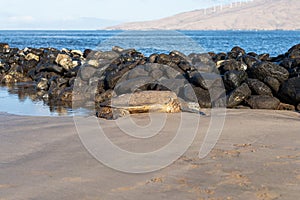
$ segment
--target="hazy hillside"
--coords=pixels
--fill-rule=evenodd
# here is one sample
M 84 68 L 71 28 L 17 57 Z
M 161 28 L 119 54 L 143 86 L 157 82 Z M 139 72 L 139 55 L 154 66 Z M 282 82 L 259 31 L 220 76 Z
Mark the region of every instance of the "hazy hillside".
M 117 30 L 115 29 L 132 30 L 147 30 L 151 29 L 182 30 L 232 30 L 230 29 L 239 30 L 274 30 L 278 29 L 289 30 L 300 30 L 300 0 L 254 0 L 246 3 L 229 5 L 221 7 L 221 6 L 213 8 L 198 10 L 182 13 L 169 17 L 158 20 L 142 22 L 136 22 L 123 24 L 116 26 L 108 27 L 107 29 Z

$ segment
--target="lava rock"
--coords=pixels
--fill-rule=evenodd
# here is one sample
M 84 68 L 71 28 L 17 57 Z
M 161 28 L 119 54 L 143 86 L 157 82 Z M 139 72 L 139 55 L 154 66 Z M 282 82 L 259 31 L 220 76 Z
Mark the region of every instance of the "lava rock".
M 228 95 L 227 102 L 227 106 L 228 108 L 232 108 L 237 106 L 241 103 L 251 95 L 251 91 L 247 84 L 245 83 L 243 83 L 243 84 L 234 90 Z
M 90 79 L 90 78 L 94 76 L 97 70 L 98 69 L 93 68 L 95 67 L 87 66 L 83 66 L 85 67 L 82 67 L 79 73 L 82 80 L 86 81 Z
M 262 54 L 258 55 L 258 59 L 262 61 L 269 61 L 270 59 L 270 55 L 267 53 Z
M 226 53 L 222 52 L 220 53 L 219 53 L 212 57 L 213 60 L 216 64 L 218 61 L 222 61 L 226 59 L 227 55 Z
M 236 59 L 241 56 L 246 54 L 245 50 L 240 47 L 236 46 L 237 47 L 233 47 L 231 51 L 227 53 L 227 58 L 230 59 Z
M 48 80 L 46 78 L 42 78 L 37 82 L 37 86 L 36 86 L 38 90 L 46 90 L 44 91 L 48 90 L 49 86 L 48 84 Z
M 218 75 L 219 71 L 217 69 L 216 65 L 212 57 L 208 54 L 203 53 L 201 54 L 190 54 L 189 57 L 191 61 L 191 63 L 195 68 L 197 71 L 211 73 L 217 73 Z
M 150 77 L 140 77 L 136 78 L 127 80 L 120 80 L 115 87 L 114 90 L 118 95 L 127 93 L 131 93 L 135 92 L 139 90 L 146 90 L 148 84 L 152 83 L 154 82 L 152 78 Z
M 39 57 L 39 56 L 32 53 L 30 53 L 26 55 L 25 58 L 25 59 L 29 61 L 30 60 L 36 60 L 38 63 L 40 58 Z
M 288 53 L 288 57 L 293 59 L 296 58 L 300 58 L 300 44 L 298 44 L 294 46 L 289 49 L 287 53 Z
M 263 81 L 265 83 L 276 93 L 278 93 L 278 92 L 280 88 L 280 83 L 276 78 L 270 77 L 265 77 Z
M 236 59 L 238 57 L 246 54 L 246 51 L 240 47 L 238 46 L 236 46 L 232 48 L 230 52 L 235 54 Z
M 216 81 L 220 80 L 220 76 L 216 74 L 212 73 L 208 73 L 202 72 L 194 71 L 189 74 L 189 82 L 193 84 L 194 86 L 198 87 L 202 87 L 202 88 L 207 90 L 213 86 Z
M 10 49 L 8 48 L 10 48 L 9 44 L 5 43 L 0 43 L 0 48 Z
M 289 72 L 284 68 L 276 64 L 269 62 L 261 62 L 256 64 L 250 69 L 249 74 L 249 76 L 252 78 L 256 78 L 262 81 L 264 81 L 265 78 L 268 77 L 276 78 L 280 83 L 282 83 L 289 78 Z
M 160 54 L 157 58 L 157 63 L 162 64 L 169 64 L 171 61 L 171 56 L 166 54 Z
M 227 71 L 224 75 L 224 84 L 226 89 L 228 90 L 232 90 L 240 86 L 247 78 L 247 73 L 244 71 L 230 70 L 232 71 Z
M 300 77 L 300 67 L 294 67 L 296 68 L 289 69 L 290 77 L 291 78 L 296 77 Z
M 273 96 L 272 91 L 266 84 L 256 79 L 248 79 L 246 82 L 251 90 L 253 94 L 258 95 L 262 95 Z
M 67 102 L 72 102 L 73 100 L 73 88 L 71 87 L 68 87 L 64 88 L 58 96 L 58 98 L 60 101 Z
M 162 86 L 164 88 L 161 90 L 168 90 L 173 92 L 178 96 L 180 97 L 181 95 L 181 91 L 183 91 L 184 85 L 188 82 L 184 79 L 163 79 L 158 81 L 158 84 Z
M 154 63 L 157 62 L 157 58 L 159 57 L 159 54 L 153 54 L 149 56 L 148 60 L 150 63 Z
M 280 102 L 277 98 L 265 95 L 251 95 L 246 101 L 249 106 L 253 109 L 265 109 L 274 110 L 278 109 Z
M 10 52 L 9 48 L 10 50 L 10 46 L 6 43 L 0 43 L 0 53 L 8 53 Z
M 162 69 L 154 69 L 149 73 L 149 77 L 150 75 L 154 80 L 158 80 L 162 78 L 163 77 L 165 77 L 164 72 Z M 175 78 L 177 75 L 174 77 Z
M 147 67 L 142 66 L 138 66 L 128 72 L 127 75 L 127 79 L 132 79 L 140 77 L 145 77 L 149 76 L 149 73 L 144 69 Z
M 65 69 L 67 71 L 75 67 L 77 65 L 73 63 L 72 59 L 69 55 L 65 54 L 58 54 L 55 60 L 55 62 Z
M 54 72 L 60 74 L 62 73 L 64 69 L 60 66 L 56 65 L 58 64 L 47 63 L 43 64 L 44 63 L 39 63 L 36 68 L 36 71 L 37 73 L 42 72 Z
M 245 71 L 247 69 L 247 65 L 239 61 L 237 61 L 233 59 L 228 59 L 230 60 L 219 61 L 217 64 L 217 66 L 219 70 L 222 73 L 220 74 L 224 74 L 227 71 L 236 70 L 241 71 Z
M 108 51 L 106 52 L 102 52 L 98 55 L 100 56 L 97 56 L 98 59 L 102 59 L 111 60 L 115 59 L 119 57 L 119 54 L 117 52 L 113 51 Z
M 253 65 L 261 61 L 256 58 L 252 56 L 248 55 L 244 55 L 243 57 L 242 55 L 242 61 L 246 64 L 248 69 L 251 68 L 252 68 Z
M 205 108 L 211 108 L 212 106 L 212 102 L 211 100 L 209 91 L 204 89 L 200 87 L 192 87 L 188 84 L 189 85 L 185 85 L 183 91 L 184 95 L 184 99 L 188 101 L 192 101 L 193 102 L 198 101 L 200 107 Z
M 300 102 L 300 77 L 296 77 L 288 80 L 284 83 L 282 85 L 278 94 L 281 100 L 284 102 L 294 105 L 298 105 Z

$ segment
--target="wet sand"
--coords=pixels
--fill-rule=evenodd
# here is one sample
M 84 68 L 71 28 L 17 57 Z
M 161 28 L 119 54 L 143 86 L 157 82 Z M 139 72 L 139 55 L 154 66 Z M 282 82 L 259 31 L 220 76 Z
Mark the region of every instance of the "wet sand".
M 300 117 L 299 113 L 281 111 L 245 110 L 228 110 L 224 127 L 221 136 L 212 152 L 204 159 L 198 159 L 198 152 L 209 124 L 210 116 L 201 116 L 199 124 L 200 130 L 193 144 L 184 155 L 170 166 L 159 171 L 145 174 L 129 174 L 118 172 L 105 166 L 91 156 L 80 141 L 72 117 L 36 117 L 18 116 L 0 113 L 0 200 L 39 199 L 47 200 L 80 199 L 92 200 L 121 199 L 141 199 L 145 200 L 160 199 L 197 199 L 252 199 L 264 200 L 281 199 L 300 199 Z M 164 145 L 173 137 L 179 118 L 179 114 L 169 114 L 168 123 L 158 139 L 152 139 L 151 143 L 128 140 L 117 127 L 115 122 L 100 120 L 100 124 L 114 143 L 127 150 L 153 150 Z M 140 115 L 134 117 L 138 124 L 147 124 L 148 120 L 147 116 Z

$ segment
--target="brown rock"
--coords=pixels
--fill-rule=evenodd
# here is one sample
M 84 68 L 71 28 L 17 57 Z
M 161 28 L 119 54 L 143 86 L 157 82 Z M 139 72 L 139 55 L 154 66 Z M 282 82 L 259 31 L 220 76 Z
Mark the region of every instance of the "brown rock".
M 120 117 L 122 117 L 126 116 L 130 114 L 129 111 L 122 109 L 116 109 L 109 107 L 101 107 L 97 110 L 96 115 L 99 118 L 103 118 L 109 120 L 114 120 Z
M 56 58 L 55 62 L 65 69 L 67 71 L 75 67 L 77 65 L 72 62 L 72 58 L 69 56 L 65 54 L 58 54 Z
M 8 44 L 6 43 L 0 43 L 0 48 L 7 49 L 9 49 L 10 48 Z
M 278 107 L 278 110 L 286 110 L 295 111 L 295 106 L 288 104 L 280 103 Z
M 29 61 L 30 60 L 37 60 L 35 61 L 39 62 L 39 56 L 32 53 L 30 53 L 26 55 L 25 58 L 25 59 Z

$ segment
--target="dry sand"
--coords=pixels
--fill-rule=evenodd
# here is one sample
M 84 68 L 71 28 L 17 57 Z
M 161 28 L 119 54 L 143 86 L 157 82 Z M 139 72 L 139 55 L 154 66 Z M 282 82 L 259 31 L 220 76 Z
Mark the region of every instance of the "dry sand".
M 256 199 L 260 200 L 287 199 L 293 200 L 300 199 L 300 115 L 297 113 L 280 111 L 240 110 L 228 110 L 225 124 L 221 137 L 212 152 L 204 159 L 198 159 L 198 151 L 210 120 L 210 116 L 202 116 L 199 124 L 201 129 L 194 143 L 184 155 L 172 165 L 162 170 L 148 174 L 134 175 L 117 172 L 103 165 L 92 157 L 81 143 L 75 128 L 73 119 L 69 117 L 52 118 L 48 117 L 34 117 L 18 116 L 0 113 L 0 200 L 15 200 L 40 199 L 45 200 L 84 199 L 88 200 L 113 199 L 141 199 L 145 200 L 162 199 L 191 199 L 195 200 L 206 199 Z M 114 122 L 100 120 L 103 128 L 107 130 L 112 140 L 124 149 L 133 150 L 132 143 L 136 143 L 135 151 L 146 145 L 133 140 L 126 140 Z M 149 149 L 164 145 L 173 134 L 179 119 L 179 114 L 169 114 L 168 118 L 169 122 L 158 140 L 154 140 L 154 145 L 150 145 Z M 146 115 L 135 116 L 137 123 L 144 124 L 149 121 Z

